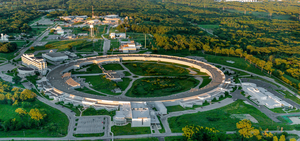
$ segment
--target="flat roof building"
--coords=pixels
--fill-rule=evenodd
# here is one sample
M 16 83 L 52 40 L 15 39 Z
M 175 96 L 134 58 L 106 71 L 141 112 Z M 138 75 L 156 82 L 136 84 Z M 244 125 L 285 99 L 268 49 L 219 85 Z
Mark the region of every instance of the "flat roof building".
M 245 94 L 247 94 L 251 96 L 250 99 L 251 99 L 258 102 L 259 105 L 263 105 L 269 108 L 270 109 L 278 108 L 282 107 L 286 107 L 293 108 L 293 106 L 285 101 L 284 101 L 278 97 L 271 93 L 265 89 L 261 87 L 257 87 L 256 84 L 252 83 L 242 83 L 242 88 L 244 92 L 245 90 Z
M 24 65 L 31 68 L 35 69 L 41 73 L 42 75 L 46 75 L 47 71 L 47 64 L 45 60 L 41 57 L 34 57 L 34 54 L 24 54 L 21 56 L 22 64 Z
M 68 56 L 63 53 L 57 52 L 48 52 L 50 53 L 42 54 L 42 57 L 50 60 L 51 61 L 55 61 L 55 62 L 59 61 L 63 61 L 69 58 L 68 57 Z

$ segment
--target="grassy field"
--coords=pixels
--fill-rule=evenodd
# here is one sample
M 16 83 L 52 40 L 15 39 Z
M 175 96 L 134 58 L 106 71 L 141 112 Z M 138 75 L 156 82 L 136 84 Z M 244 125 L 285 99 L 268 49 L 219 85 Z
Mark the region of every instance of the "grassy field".
M 68 45 L 70 45 L 75 48 L 75 46 L 77 51 L 88 46 L 91 46 L 92 44 L 92 42 L 88 42 L 84 40 L 78 40 L 76 41 L 52 41 L 47 43 L 46 45 L 51 45 L 53 46 L 49 48 L 45 48 L 45 46 L 37 47 L 34 48 L 34 50 L 27 50 L 26 53 L 34 53 L 36 51 L 52 49 L 59 49 L 56 51 L 60 52 L 58 51 L 64 51 L 69 50 Z
M 86 116 L 99 115 L 108 115 L 112 117 L 112 119 L 114 115 L 115 117 L 116 111 L 108 111 L 104 109 L 100 110 L 96 110 L 93 108 L 89 108 L 85 110 L 82 114 L 82 116 Z
M 122 82 L 118 82 L 117 85 L 117 87 L 118 85 L 123 92 L 126 88 L 127 88 L 129 84 L 132 80 L 129 78 L 122 78 L 123 81 Z
M 175 52 L 176 51 L 170 51 L 166 52 L 162 50 L 157 53 L 157 54 L 161 54 L 179 56 L 183 57 L 188 56 L 197 56 L 204 57 L 208 62 L 221 64 L 224 65 L 233 67 L 241 69 L 254 73 L 265 76 L 265 75 L 260 69 L 255 67 L 253 65 L 249 65 L 251 64 L 243 58 L 236 57 L 220 56 L 211 55 L 207 54 L 203 54 L 201 51 L 197 52 L 190 52 L 186 50 L 179 51 Z M 236 62 L 232 64 L 225 61 L 230 60 Z
M 57 132 L 49 132 L 48 130 L 42 129 L 29 129 L 18 131 L 3 132 L 2 130 L 0 133 L 0 137 L 24 137 L 24 133 L 25 133 L 25 137 L 61 137 L 66 135 L 67 134 L 69 121 L 66 115 L 60 111 L 45 104 L 37 100 L 31 103 L 34 107 L 35 106 L 39 107 L 39 109 L 45 109 L 49 111 L 47 124 L 46 122 L 45 126 L 46 126 L 50 123 L 57 123 L 59 128 Z M 15 111 L 18 107 L 7 105 L 0 105 L 0 119 L 2 120 L 6 120 L 12 118 L 18 117 Z M 32 107 L 31 107 L 29 108 L 23 108 L 29 112 Z
M 89 74 L 98 73 L 102 73 L 102 71 L 97 64 L 91 64 L 86 66 L 82 67 L 84 68 L 87 68 L 87 71 L 85 72 L 73 71 L 72 69 L 71 73 L 74 74 Z
M 109 48 L 113 49 L 121 47 L 120 46 L 120 42 L 119 44 L 118 39 L 112 39 L 111 42 L 111 47 Z
M 5 58 L 9 60 L 14 58 L 14 53 L 18 51 L 16 49 L 16 51 L 8 53 L 0 53 L 0 57 L 3 58 Z
M 98 95 L 103 96 L 107 96 L 102 94 L 101 94 L 91 90 L 85 87 L 83 88 L 76 89 L 76 91 L 78 91 L 90 94 Z
M 131 76 L 131 75 L 128 71 L 124 71 L 125 76 Z
M 199 88 L 203 88 L 204 87 L 210 83 L 212 79 L 209 79 L 209 76 L 203 76 L 203 78 L 202 76 L 203 80 L 199 87 Z
M 169 78 L 166 77 L 161 77 L 157 78 L 145 78 L 136 80 L 133 84 L 133 85 L 126 94 L 127 96 L 132 97 L 151 97 L 164 96 L 178 93 L 190 90 L 192 88 L 193 88 L 199 84 L 199 80 L 197 80 L 192 77 Z
M 117 141 L 159 141 L 158 138 L 152 137 L 150 138 L 139 138 L 125 139 L 114 139 Z
M 277 130 L 277 126 L 282 127 L 286 130 L 290 130 L 294 129 L 294 125 L 287 125 L 286 122 L 282 123 L 275 123 L 264 114 L 262 113 L 254 107 L 250 105 L 245 104 L 243 101 L 239 100 L 231 104 L 221 108 L 209 111 L 204 112 L 200 112 L 193 114 L 188 114 L 176 117 L 169 118 L 168 121 L 170 123 L 170 127 L 173 133 L 174 132 L 182 132 L 181 128 L 187 125 L 200 125 L 206 127 L 213 127 L 221 131 L 232 131 L 236 130 L 236 124 L 239 120 L 240 119 L 231 118 L 230 115 L 233 114 L 249 114 L 255 118 L 260 123 L 253 123 L 253 126 L 257 128 L 260 127 L 264 130 L 267 128 L 270 130 Z M 185 120 L 188 119 L 190 120 Z
M 114 95 L 118 95 L 121 93 L 114 93 L 110 90 L 114 90 L 112 89 L 117 88 L 117 83 L 113 81 L 109 80 L 105 78 L 105 75 L 102 75 L 98 76 L 81 76 L 81 78 L 85 78 L 86 80 L 86 82 L 88 82 L 94 86 L 90 87 L 98 91 L 108 94 Z
M 300 99 L 294 95 L 289 92 L 290 91 L 282 90 L 276 90 L 277 92 L 285 94 L 285 96 L 283 97 L 290 99 L 295 102 L 299 104 L 300 104 Z
M 184 141 L 187 139 L 185 137 L 181 136 L 171 136 L 169 137 L 165 137 L 165 141 Z
M 151 127 L 131 127 L 131 124 L 128 124 L 124 126 L 113 126 L 111 127 L 111 131 L 113 132 L 115 136 L 120 135 L 132 135 L 145 134 L 149 134 L 151 133 L 150 128 Z
M 136 62 L 134 63 L 123 63 L 131 72 L 137 75 L 151 76 L 155 75 L 160 76 L 173 76 L 184 75 L 188 75 L 189 73 L 189 71 L 187 69 L 169 64 L 160 64 L 148 62 L 144 62 L 140 63 L 141 62 Z
M 124 70 L 124 69 L 121 65 L 116 63 L 117 64 L 111 64 L 101 65 L 103 66 L 105 70 Z

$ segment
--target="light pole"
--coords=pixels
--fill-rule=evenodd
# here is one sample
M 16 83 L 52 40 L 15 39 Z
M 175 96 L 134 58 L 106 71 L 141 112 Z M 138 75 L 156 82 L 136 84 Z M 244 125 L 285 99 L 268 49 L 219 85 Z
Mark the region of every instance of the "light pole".
M 113 136 L 113 132 L 109 132 L 112 134 L 112 141 L 114 141 Z

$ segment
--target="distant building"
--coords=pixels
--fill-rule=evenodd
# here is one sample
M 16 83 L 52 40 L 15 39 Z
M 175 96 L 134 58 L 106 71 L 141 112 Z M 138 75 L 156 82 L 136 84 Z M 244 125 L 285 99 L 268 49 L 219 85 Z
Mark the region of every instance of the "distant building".
M 87 24 L 94 25 L 100 24 L 102 22 L 100 20 L 96 19 L 92 20 L 87 21 Z
M 5 36 L 2 32 L 1 35 L 1 39 L 0 40 L 3 41 L 9 41 L 8 38 L 10 36 L 5 34 Z
M 27 76 L 31 76 L 36 74 L 35 73 L 34 71 L 36 71 L 32 68 L 26 67 L 21 67 L 17 69 L 18 73 L 18 77 L 19 76 L 23 78 Z
M 31 68 L 35 69 L 41 73 L 42 75 L 46 75 L 47 71 L 47 64 L 45 60 L 41 57 L 34 57 L 34 54 L 24 54 L 21 56 L 22 62 L 22 64 Z
M 88 33 L 78 33 L 78 36 L 88 36 Z
M 63 53 L 57 52 L 48 52 L 50 53 L 42 54 L 42 57 L 48 59 L 48 60 L 56 62 L 57 61 L 63 61 L 69 58 L 68 57 L 68 56 Z
M 126 33 L 110 33 L 110 38 L 113 39 L 118 38 L 122 39 L 126 39 Z
M 65 20 L 66 21 L 70 21 L 79 22 L 87 19 L 89 17 L 85 15 L 83 16 L 61 16 L 58 18 Z
M 124 53 L 133 52 L 140 49 L 141 45 L 137 43 L 136 43 L 133 41 L 121 41 L 121 44 L 119 48 L 119 51 Z
M 57 28 L 51 28 L 56 31 L 56 34 L 60 34 L 63 35 L 64 34 L 64 30 L 59 26 L 55 27 Z
M 122 19 L 117 15 L 106 15 L 103 22 L 104 24 L 117 25 L 120 23 L 118 22 Z

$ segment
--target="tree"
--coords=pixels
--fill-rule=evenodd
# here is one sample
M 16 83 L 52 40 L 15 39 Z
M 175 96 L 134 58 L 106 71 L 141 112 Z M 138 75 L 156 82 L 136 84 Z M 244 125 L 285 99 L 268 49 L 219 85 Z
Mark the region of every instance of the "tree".
M 257 136 L 255 137 L 259 138 L 259 135 L 260 133 L 258 129 L 254 129 L 254 127 L 252 127 L 251 121 L 246 119 L 244 119 L 242 120 L 237 123 L 236 122 L 236 126 L 239 130 L 238 132 L 245 138 L 250 138 L 254 136 Z
M 262 72 L 264 68 L 266 63 L 264 60 L 260 60 L 258 63 L 258 65 L 261 69 Z
M 0 94 L 0 99 L 2 101 L 5 100 L 5 95 L 4 94 Z M 300 83 L 299 83 L 300 84 Z M 300 85 L 299 85 L 300 86 Z
M 32 46 L 31 48 L 30 46 L 30 50 L 33 50 L 36 49 Z
M 278 141 L 278 137 L 276 136 L 274 136 L 273 139 L 273 141 Z
M 14 111 L 17 113 L 21 116 L 23 116 L 27 114 L 26 110 L 22 108 L 18 108 Z
M 68 49 L 72 50 L 70 49 L 72 49 L 72 45 L 67 45 Z
M 20 97 L 20 98 L 23 102 L 24 101 L 28 99 L 32 99 L 36 97 L 36 94 L 30 90 L 26 89 L 25 89 L 21 92 Z
M 46 114 L 42 113 L 41 113 L 39 109 L 35 108 L 36 109 L 31 109 L 29 113 L 29 114 L 31 118 L 32 119 L 36 121 L 39 121 L 45 118 L 46 116 Z
M 206 53 L 207 52 L 211 51 L 211 49 L 209 45 L 203 45 L 203 49 Z
M 241 49 L 236 49 L 235 52 L 237 54 L 240 56 L 240 59 L 243 55 L 243 50 Z
M 294 138 L 292 138 L 288 141 L 296 141 L 296 139 Z
M 281 135 L 279 141 L 286 141 L 285 136 L 286 135 Z
M 15 83 L 16 84 L 20 84 L 20 83 L 22 79 L 22 78 L 17 75 L 16 74 L 13 78 L 13 80 Z

